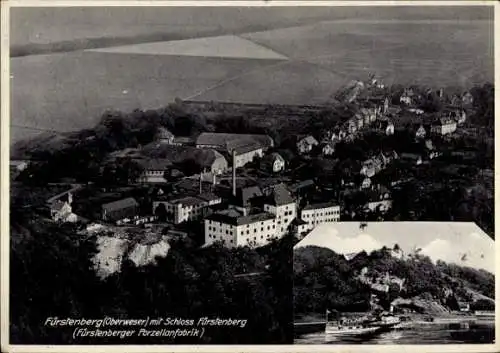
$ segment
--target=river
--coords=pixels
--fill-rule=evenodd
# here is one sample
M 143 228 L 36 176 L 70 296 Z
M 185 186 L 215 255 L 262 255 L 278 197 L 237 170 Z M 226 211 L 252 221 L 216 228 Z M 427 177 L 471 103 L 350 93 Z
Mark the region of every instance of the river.
M 360 338 L 350 338 L 326 337 L 323 331 L 304 333 L 303 334 L 297 333 L 294 340 L 294 344 L 396 344 L 458 344 L 462 343 L 469 344 L 490 344 L 494 342 L 495 336 L 495 328 L 493 322 L 486 322 L 471 325 L 467 328 L 461 328 L 457 325 L 449 324 L 440 324 L 424 325 L 402 330 L 395 330 Z

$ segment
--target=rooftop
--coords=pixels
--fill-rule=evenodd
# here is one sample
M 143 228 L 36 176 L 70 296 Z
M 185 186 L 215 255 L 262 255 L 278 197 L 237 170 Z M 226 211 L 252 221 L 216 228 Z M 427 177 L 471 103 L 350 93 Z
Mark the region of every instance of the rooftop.
M 133 198 L 126 198 L 124 199 L 123 199 L 112 202 L 105 204 L 102 205 L 102 209 L 106 211 L 111 212 L 117 210 L 123 209 L 125 208 L 138 206 L 138 205 L 137 201 Z
M 322 203 L 310 204 L 303 208 L 303 211 L 318 209 L 322 209 L 334 207 L 341 207 L 337 204 L 332 202 L 326 202 Z
M 178 199 L 174 199 L 170 201 L 170 203 L 175 204 L 180 204 L 184 206 L 192 206 L 202 204 L 207 202 L 206 200 L 196 197 L 191 196 L 187 196 Z
M 170 160 L 163 158 L 159 158 L 157 159 L 137 159 L 135 160 L 140 166 L 146 170 L 163 171 L 167 169 L 172 166 L 172 162 Z
M 310 187 L 314 186 L 315 184 L 313 180 L 312 179 L 308 179 L 308 180 L 303 181 L 293 184 L 289 187 L 291 191 L 296 191 L 303 188 Z
M 56 211 L 60 211 L 62 209 L 65 204 L 65 202 L 58 200 L 56 200 L 49 205 L 50 209 Z
M 290 204 L 295 202 L 285 184 L 281 183 L 273 187 L 273 190 L 270 197 L 270 201 L 272 205 L 278 206 Z
M 242 154 L 264 148 L 266 147 L 257 141 L 244 139 L 245 140 L 233 140 L 228 142 L 227 145 L 227 150 L 230 154 L 234 151 L 236 155 Z
M 232 209 L 228 209 L 210 215 L 205 219 L 238 226 L 243 225 L 261 222 L 274 219 L 275 215 L 265 212 L 244 216 L 236 210 Z
M 257 186 L 253 185 L 255 186 L 252 186 L 244 187 L 238 190 L 237 195 L 236 202 L 241 206 L 245 207 L 250 205 L 252 199 L 263 196 L 262 190 Z
M 241 134 L 221 133 L 217 133 L 205 132 L 200 134 L 196 140 L 196 144 L 199 145 L 217 146 L 221 148 L 226 148 L 228 142 L 236 140 L 251 140 L 260 143 L 266 147 L 273 147 L 274 143 L 270 136 L 265 135 L 253 134 Z
M 318 144 L 318 141 L 312 136 L 307 136 L 299 140 L 299 143 L 304 142 L 308 143 L 309 144 Z

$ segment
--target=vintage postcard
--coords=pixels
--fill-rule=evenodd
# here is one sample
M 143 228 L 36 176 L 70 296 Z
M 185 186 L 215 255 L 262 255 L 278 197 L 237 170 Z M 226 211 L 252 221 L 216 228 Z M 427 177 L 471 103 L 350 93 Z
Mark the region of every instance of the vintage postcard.
M 495 19 L 500 7 L 494 2 L 354 2 L 148 2 L 8 1 L 2 4 L 2 352 L 72 351 L 156 351 L 368 351 L 381 350 L 498 352 L 496 343 L 495 146 Z

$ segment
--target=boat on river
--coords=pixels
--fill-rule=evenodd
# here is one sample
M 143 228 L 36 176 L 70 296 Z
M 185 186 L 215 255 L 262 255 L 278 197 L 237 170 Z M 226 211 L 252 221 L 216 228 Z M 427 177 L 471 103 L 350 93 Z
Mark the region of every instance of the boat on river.
M 350 318 L 342 317 L 338 315 L 336 319 L 331 321 L 328 320 L 328 315 L 329 311 L 327 311 L 327 316 L 325 328 L 325 334 L 328 336 L 347 336 L 351 337 L 362 336 L 376 333 L 382 328 L 378 325 L 374 325 L 374 319 L 366 317 L 358 318 Z
M 357 323 L 353 322 L 347 322 L 342 320 L 337 322 L 327 322 L 325 329 L 325 335 L 346 336 L 361 336 L 370 334 L 375 333 L 380 330 L 380 326 L 374 326 L 369 323 L 365 323 L 361 322 Z
M 383 313 L 370 322 L 370 325 L 374 327 L 378 327 L 380 332 L 381 331 L 388 331 L 394 328 L 401 323 L 401 318 L 390 313 Z

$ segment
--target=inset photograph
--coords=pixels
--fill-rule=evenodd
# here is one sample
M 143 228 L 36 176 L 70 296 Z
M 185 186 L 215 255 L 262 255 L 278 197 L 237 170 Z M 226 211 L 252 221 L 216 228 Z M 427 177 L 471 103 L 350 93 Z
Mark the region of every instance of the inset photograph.
M 317 227 L 294 247 L 294 344 L 420 344 L 495 343 L 495 258 L 494 241 L 473 222 L 340 222 L 336 224 L 324 224 Z

